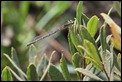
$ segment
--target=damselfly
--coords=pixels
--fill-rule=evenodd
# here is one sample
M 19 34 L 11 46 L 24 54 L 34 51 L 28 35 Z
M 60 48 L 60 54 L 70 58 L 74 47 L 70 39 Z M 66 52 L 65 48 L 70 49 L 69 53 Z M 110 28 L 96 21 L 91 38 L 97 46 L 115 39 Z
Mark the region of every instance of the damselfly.
M 38 38 L 38 35 L 36 39 L 35 39 L 31 42 L 26 45 L 28 46 L 37 42 L 40 40 L 44 39 L 50 36 L 51 35 L 52 35 L 62 30 L 67 28 L 73 24 L 74 24 L 74 21 L 70 20 L 67 24 L 62 25 L 61 27 L 56 30 L 55 31 L 43 36 Z

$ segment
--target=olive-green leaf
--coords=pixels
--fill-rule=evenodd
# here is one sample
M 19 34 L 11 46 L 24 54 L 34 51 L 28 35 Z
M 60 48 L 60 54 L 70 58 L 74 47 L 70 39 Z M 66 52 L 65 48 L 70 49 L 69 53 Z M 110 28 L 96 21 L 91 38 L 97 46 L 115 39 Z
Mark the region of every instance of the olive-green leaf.
M 82 17 L 81 17 L 83 25 L 85 25 L 86 26 L 89 20 L 89 18 L 83 13 L 82 12 Z
M 89 53 L 88 55 L 92 58 L 101 66 L 102 66 L 100 57 L 99 53 L 96 48 L 90 41 L 86 40 L 84 40 L 84 46 Z
M 17 66 L 18 66 L 21 70 L 19 62 L 16 51 L 12 46 L 11 51 L 11 58 Z M 24 76 L 18 71 L 20 77 L 24 80 L 25 80 Z
M 35 64 L 30 64 L 27 69 L 27 77 L 28 81 L 39 81 L 38 75 L 37 74 L 36 69 L 34 65 Z
M 75 32 L 70 30 L 69 31 L 69 32 L 72 42 L 73 43 L 75 47 L 79 44 L 78 38 Z
M 121 18 L 121 2 L 117 1 L 114 1 L 114 5 L 117 11 Z
M 103 81 L 103 80 L 94 74 L 87 70 L 82 68 L 76 68 L 75 70 L 80 72 L 89 77 L 95 79 L 99 81 Z
M 85 39 L 93 43 L 96 48 L 97 48 L 94 38 L 93 38 L 85 27 L 82 27 L 81 30 L 80 34 L 84 41 Z
M 2 76 L 1 74 L 2 81 L 13 81 L 13 79 L 11 73 L 8 69 L 7 66 L 2 70 Z
M 67 66 L 65 58 L 63 54 L 62 53 L 62 58 L 60 60 L 60 66 L 62 70 L 63 75 L 66 81 L 70 81 L 71 79 Z
M 76 68 L 80 66 L 81 64 L 81 57 L 79 53 L 78 55 L 77 51 L 72 57 L 72 62 L 74 67 Z
M 51 54 L 48 65 L 47 66 L 43 74 L 40 79 L 41 82 L 45 77 L 47 73 L 50 68 L 51 62 L 52 62 L 52 58 L 56 52 L 57 51 L 53 51 Z
M 37 54 L 36 47 L 34 45 L 30 45 L 32 46 L 29 46 L 29 63 L 34 63 L 34 65 L 36 61 L 35 60 Z
M 76 14 L 76 18 L 79 26 L 80 24 L 81 26 L 81 14 L 82 16 L 81 12 L 82 14 L 82 9 L 83 1 L 80 1 L 78 4 Z
M 76 47 L 80 44 L 77 34 L 73 31 L 69 30 L 69 32 L 71 40 L 75 47 L 77 51 L 78 51 L 82 54 L 80 55 L 83 55 L 81 50 L 80 50 Z M 73 54 L 74 54 L 74 53 L 73 52 Z
M 85 58 L 91 62 L 97 69 L 102 70 L 102 65 L 101 65 L 93 59 L 87 56 Z
M 70 37 L 73 44 L 78 52 L 81 52 L 79 53 L 83 56 L 82 52 L 83 51 L 78 48 L 77 47 L 79 44 L 80 46 L 79 38 L 77 34 L 77 32 L 76 34 L 73 30 L 69 30 Z M 73 54 L 74 54 L 74 53 L 73 52 Z
M 68 38 L 69 46 L 71 53 L 72 56 L 75 52 L 75 47 L 71 39 L 70 34 L 72 32 L 68 32 Z M 69 29 L 69 31 L 70 31 L 70 30 Z
M 49 62 L 48 58 L 47 57 L 45 53 L 41 58 L 39 64 L 38 64 L 36 69 L 37 71 L 38 76 L 41 77 L 44 72 L 45 68 L 46 69 Z
M 117 57 L 117 62 L 120 69 L 121 69 L 121 54 L 119 53 Z
M 12 71 L 11 72 L 15 77 L 18 81 L 25 81 L 25 79 L 23 79 L 19 76 L 8 66 L 8 68 L 7 66 L 8 70 Z
M 12 64 L 21 74 L 27 78 L 26 74 L 18 67 L 15 63 L 7 54 L 3 54 Z
M 72 63 L 74 67 L 75 68 L 80 67 L 82 62 L 80 61 L 82 60 L 80 54 L 79 55 L 77 51 L 75 54 L 74 52 L 74 55 L 72 57 Z M 80 80 L 80 73 L 76 71 L 77 76 Z
M 113 62 L 114 64 L 118 69 L 120 72 L 121 70 L 119 67 L 117 60 L 117 56 L 114 52 L 113 55 L 113 59 L 114 57 Z
M 90 33 L 92 37 L 94 37 L 98 29 L 98 24 L 99 20 L 97 16 L 92 16 L 88 22 L 87 25 L 88 32 Z
M 89 52 L 89 50 L 87 48 L 83 47 L 84 46 L 78 45 L 78 48 L 80 48 L 85 51 L 84 52 L 86 52 L 87 55 L 86 55 L 86 59 L 92 63 L 97 68 L 100 70 L 102 69 L 102 66 L 101 63 L 96 61 L 96 59 L 92 58 L 93 57 L 92 55 L 91 52 Z M 89 58 L 89 55 L 91 58 Z M 91 56 L 92 56 L 92 57 Z
M 12 46 L 11 51 L 11 59 L 15 62 L 18 67 L 20 67 L 19 62 L 16 51 Z
M 104 27 L 101 27 L 100 32 L 100 40 L 102 47 L 102 48 L 105 52 L 106 49 L 106 44 L 107 46 L 106 42 L 106 38 L 105 29 Z
M 65 80 L 62 74 L 55 66 L 51 64 L 49 70 L 49 74 L 52 81 L 65 81 Z

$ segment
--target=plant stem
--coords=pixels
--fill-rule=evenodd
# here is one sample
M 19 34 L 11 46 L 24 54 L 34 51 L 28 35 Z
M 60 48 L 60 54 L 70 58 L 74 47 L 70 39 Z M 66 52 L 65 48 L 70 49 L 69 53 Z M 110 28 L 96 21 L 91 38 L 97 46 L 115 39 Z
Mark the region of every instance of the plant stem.
M 83 66 L 82 66 L 85 70 L 86 64 L 86 60 L 85 56 L 86 58 L 86 53 L 84 53 L 83 60 Z M 83 79 L 85 75 L 83 73 L 81 78 L 83 81 Z
M 103 69 L 103 70 L 105 73 L 108 79 L 109 82 L 110 80 L 110 79 L 105 69 L 104 64 L 105 63 L 102 63 Z

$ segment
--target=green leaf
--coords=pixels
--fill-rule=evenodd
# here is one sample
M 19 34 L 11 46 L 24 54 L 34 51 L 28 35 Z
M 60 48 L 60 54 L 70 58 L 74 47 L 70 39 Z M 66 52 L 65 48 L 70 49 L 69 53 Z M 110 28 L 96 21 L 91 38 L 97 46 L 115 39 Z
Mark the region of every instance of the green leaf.
M 115 72 L 114 77 L 116 73 L 117 77 L 119 76 L 119 79 L 121 79 L 121 71 L 118 70 L 116 66 L 114 68 L 114 74 Z
M 97 16 L 92 16 L 88 22 L 87 25 L 88 32 L 90 33 L 92 37 L 94 37 L 98 29 L 98 24 L 99 20 Z
M 76 48 L 77 45 L 79 45 L 79 43 L 77 35 L 74 31 L 69 30 L 69 32 L 72 42 Z
M 121 2 L 117 1 L 114 1 L 114 5 L 117 11 L 121 18 Z
M 93 44 L 89 41 L 88 40 L 84 40 L 84 46 L 89 53 L 88 55 L 94 59 L 100 66 L 101 67 L 102 66 L 99 52 L 97 50 Z
M 114 47 L 115 48 L 120 51 L 121 51 L 121 38 L 119 35 L 120 40 L 120 43 L 119 41 L 118 43 L 119 40 L 115 39 L 116 38 L 111 37 L 111 40 L 112 44 Z
M 17 80 L 21 81 L 25 81 L 25 79 L 23 79 L 19 76 L 9 67 L 8 68 L 14 76 L 15 76 Z
M 110 56 L 110 61 L 108 60 L 110 64 L 109 63 L 110 67 L 110 73 L 112 69 L 113 71 L 114 63 L 114 57 L 113 53 L 114 55 L 113 47 L 114 46 L 110 45 L 110 53 L 111 51 Z M 107 61 L 107 63 L 108 63 L 108 62 Z
M 38 75 L 37 74 L 36 69 L 34 65 L 35 64 L 30 64 L 27 68 L 27 77 L 28 81 L 39 81 Z
M 121 69 L 121 56 L 120 52 L 117 56 L 117 62 L 120 69 Z
M 81 49 L 80 51 L 77 47 L 80 43 L 78 39 L 78 38 L 77 34 L 73 31 L 69 30 L 69 34 L 72 42 L 77 50 L 78 51 L 82 54 L 80 55 L 83 55 Z M 74 53 L 73 52 L 73 54 L 74 54 Z
M 68 32 L 68 38 L 69 46 L 72 56 L 75 52 L 75 47 L 72 41 L 70 36 L 71 32 L 69 29 L 70 32 Z
M 121 68 L 120 70 L 119 65 L 117 61 L 117 56 L 114 52 L 113 54 L 113 62 L 115 66 L 116 66 L 119 71 L 121 71 Z
M 3 54 L 12 64 L 19 72 L 27 78 L 26 74 L 18 67 L 15 63 L 7 54 Z
M 21 70 L 19 62 L 16 51 L 12 46 L 11 51 L 11 58 L 17 66 L 18 66 Z M 18 71 L 20 77 L 24 80 L 25 80 L 24 76 Z
M 62 74 L 55 66 L 51 64 L 49 70 L 49 74 L 52 81 L 65 81 L 65 80 Z
M 82 9 L 83 1 L 80 1 L 78 4 L 76 12 L 76 18 L 79 26 L 80 24 L 81 26 L 81 14 L 82 16 L 81 12 L 82 14 Z
M 82 49 L 83 50 L 88 54 L 90 54 L 90 53 L 87 49 L 80 45 L 77 46 L 77 47 Z
M 37 72 L 39 77 L 41 77 L 44 72 L 44 71 L 46 68 L 49 62 L 47 57 L 45 53 L 41 58 L 39 64 L 37 66 Z
M 80 45 L 77 46 L 82 49 L 86 52 L 86 54 L 88 54 L 88 56 L 90 56 L 91 58 L 86 58 L 91 61 L 96 68 L 100 70 L 102 70 L 102 65 L 99 56 L 98 56 L 99 53 L 98 52 L 95 48 L 92 43 L 90 43 L 89 41 L 86 40 L 84 40 L 84 47 Z M 85 47 L 85 48 L 84 48 Z M 92 59 L 91 59 L 92 58 Z
M 100 40 L 102 47 L 103 51 L 107 50 L 106 49 L 106 44 L 107 46 L 106 42 L 106 38 L 105 29 L 104 27 L 101 27 L 100 32 Z
M 36 47 L 34 45 L 30 45 L 32 46 L 29 46 L 29 63 L 31 63 L 35 64 L 36 63 L 36 59 L 35 59 L 37 55 Z
M 85 58 L 91 62 L 97 69 L 102 70 L 102 66 L 97 62 L 93 59 L 87 56 Z
M 47 66 L 47 67 L 44 72 L 41 78 L 40 79 L 41 82 L 45 77 L 47 73 L 50 68 L 51 62 L 52 62 L 52 58 L 56 51 L 53 51 L 51 54 L 48 65 Z
M 72 56 L 72 63 L 74 67 L 75 68 L 80 67 L 82 62 L 81 61 L 81 57 L 77 52 L 73 54 L 75 55 Z M 76 73 L 78 78 L 80 79 L 80 75 L 77 71 Z
M 96 66 L 95 68 L 91 62 L 88 66 L 87 64 L 87 67 L 85 69 L 94 74 L 100 78 L 105 81 L 107 81 L 107 78 L 104 72 L 100 71 L 97 69 L 96 70 Z M 83 79 L 83 81 L 96 81 L 96 79 L 91 78 L 87 76 L 86 75 Z
M 113 65 L 113 56 L 112 58 L 113 52 L 111 52 L 106 49 L 106 53 L 101 53 L 101 55 L 103 55 L 104 60 L 103 58 L 104 64 L 104 69 L 105 69 L 108 76 L 110 76 L 111 71 L 113 68 L 112 63 Z M 110 47 L 111 47 L 111 46 L 110 45 Z M 108 63 L 108 61 L 109 61 L 109 62 Z
M 20 67 L 19 62 L 16 51 L 12 46 L 11 51 L 11 59 L 15 62 L 18 67 Z
M 112 67 L 110 77 L 110 81 L 114 81 L 114 69 Z
M 11 73 L 8 69 L 7 66 L 2 70 L 2 76 L 1 74 L 2 81 L 13 81 L 13 79 Z
M 93 38 L 85 27 L 82 27 L 80 31 L 80 34 L 84 41 L 85 39 L 93 43 L 96 48 L 97 48 L 97 46 Z
M 66 61 L 64 55 L 62 53 L 62 58 L 60 60 L 60 66 L 62 70 L 63 75 L 66 81 L 70 81 L 71 80 L 70 75 L 68 70 Z
M 74 67 L 76 68 L 80 66 L 81 66 L 81 56 L 76 52 L 72 57 L 72 62 Z
M 103 80 L 94 74 L 87 70 L 82 68 L 76 68 L 75 70 L 80 72 L 89 77 L 100 81 L 104 81 Z
M 89 18 L 83 13 L 82 12 L 82 17 L 81 17 L 83 25 L 86 26 L 87 22 L 88 24 Z

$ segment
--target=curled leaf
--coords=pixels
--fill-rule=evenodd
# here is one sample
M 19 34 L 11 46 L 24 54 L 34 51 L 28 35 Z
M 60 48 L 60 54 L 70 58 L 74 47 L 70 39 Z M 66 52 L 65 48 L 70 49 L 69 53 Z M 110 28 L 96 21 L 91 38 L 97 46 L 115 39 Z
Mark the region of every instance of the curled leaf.
M 115 48 L 121 51 L 121 36 L 120 38 L 121 33 L 121 29 L 111 18 L 107 15 L 108 14 L 102 13 L 101 14 L 103 17 L 106 23 L 108 23 L 109 27 L 110 26 L 113 37 L 112 40 L 111 40 Z

